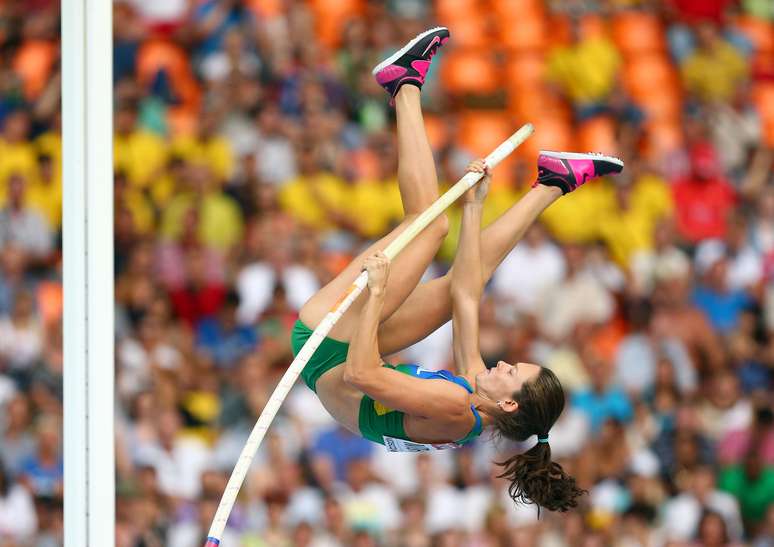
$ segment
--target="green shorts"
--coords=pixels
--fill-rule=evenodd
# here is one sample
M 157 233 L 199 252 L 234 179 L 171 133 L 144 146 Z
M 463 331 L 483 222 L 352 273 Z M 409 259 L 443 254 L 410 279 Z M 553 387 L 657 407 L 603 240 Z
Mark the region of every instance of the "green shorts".
M 316 382 L 324 373 L 346 361 L 349 346 L 347 342 L 339 341 L 326 337 L 322 342 L 303 369 L 301 373 L 301 377 L 309 388 L 316 392 Z M 294 357 L 296 356 L 313 332 L 300 319 L 295 322 L 291 335 L 291 345 Z
M 403 424 L 403 412 L 387 409 L 369 397 L 365 395 L 361 401 L 359 412 L 359 428 L 363 437 L 374 442 L 384 444 L 383 435 L 407 440 Z M 308 387 L 316 392 L 316 382 L 327 371 L 346 362 L 349 343 L 336 340 L 326 337 L 312 356 L 301 372 L 301 376 Z M 313 332 L 300 320 L 296 320 L 291 335 L 291 345 L 294 357 L 296 356 Z M 400 366 L 384 365 L 401 371 Z

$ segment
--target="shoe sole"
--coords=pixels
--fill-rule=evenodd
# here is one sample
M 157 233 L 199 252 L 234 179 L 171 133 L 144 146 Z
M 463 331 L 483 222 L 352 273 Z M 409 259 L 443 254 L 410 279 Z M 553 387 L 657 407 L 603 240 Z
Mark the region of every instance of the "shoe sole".
M 431 34 L 440 30 L 448 30 L 448 27 L 439 26 L 427 30 L 421 33 L 411 40 L 403 47 L 395 53 L 377 65 L 372 71 L 372 75 L 375 75 L 386 67 L 392 64 L 402 56 L 422 39 Z
M 618 158 L 598 153 L 584 153 L 564 152 L 560 152 L 541 150 L 538 154 L 558 159 L 577 160 L 600 160 L 609 162 L 624 168 L 624 162 Z

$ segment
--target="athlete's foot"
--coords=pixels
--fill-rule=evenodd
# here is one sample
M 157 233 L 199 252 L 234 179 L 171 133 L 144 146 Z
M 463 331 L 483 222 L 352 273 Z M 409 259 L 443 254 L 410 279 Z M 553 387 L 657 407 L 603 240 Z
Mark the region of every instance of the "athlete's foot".
M 588 181 L 598 177 L 620 173 L 624 166 L 623 161 L 617 158 L 594 153 L 580 153 L 545 151 L 541 151 L 538 160 L 538 176 L 533 187 L 539 184 L 558 187 L 565 194 L 571 192 Z
M 421 88 L 424 83 L 432 58 L 440 47 L 448 40 L 450 34 L 446 27 L 437 27 L 428 30 L 418 35 L 399 50 L 376 66 L 372 72 L 378 83 L 391 95 L 391 105 L 401 86 L 405 84 L 410 84 Z

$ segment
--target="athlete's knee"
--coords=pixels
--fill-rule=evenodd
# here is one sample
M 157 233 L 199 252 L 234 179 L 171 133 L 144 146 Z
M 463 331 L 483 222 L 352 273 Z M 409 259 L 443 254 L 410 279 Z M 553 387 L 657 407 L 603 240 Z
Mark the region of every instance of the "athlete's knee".
M 446 214 L 444 213 L 440 215 L 427 226 L 426 231 L 435 235 L 438 239 L 442 241 L 447 235 L 449 231 L 449 220 Z

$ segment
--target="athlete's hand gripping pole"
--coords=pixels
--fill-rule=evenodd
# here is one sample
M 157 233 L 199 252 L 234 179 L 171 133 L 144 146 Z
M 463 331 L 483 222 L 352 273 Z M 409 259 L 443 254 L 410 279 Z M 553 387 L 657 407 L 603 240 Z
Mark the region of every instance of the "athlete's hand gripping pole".
M 229 516 L 250 466 L 266 432 L 283 402 L 306 364 L 332 328 L 367 285 L 367 272 L 363 271 L 315 329 L 288 368 L 266 404 L 241 453 L 229 480 L 210 528 L 205 547 L 215 547 L 219 545 Z M 468 172 L 453 186 L 409 225 L 383 252 L 391 260 L 426 227 L 483 177 L 483 173 Z M 527 123 L 485 158 L 486 166 L 493 168 L 525 141 L 534 131 L 532 124 Z

